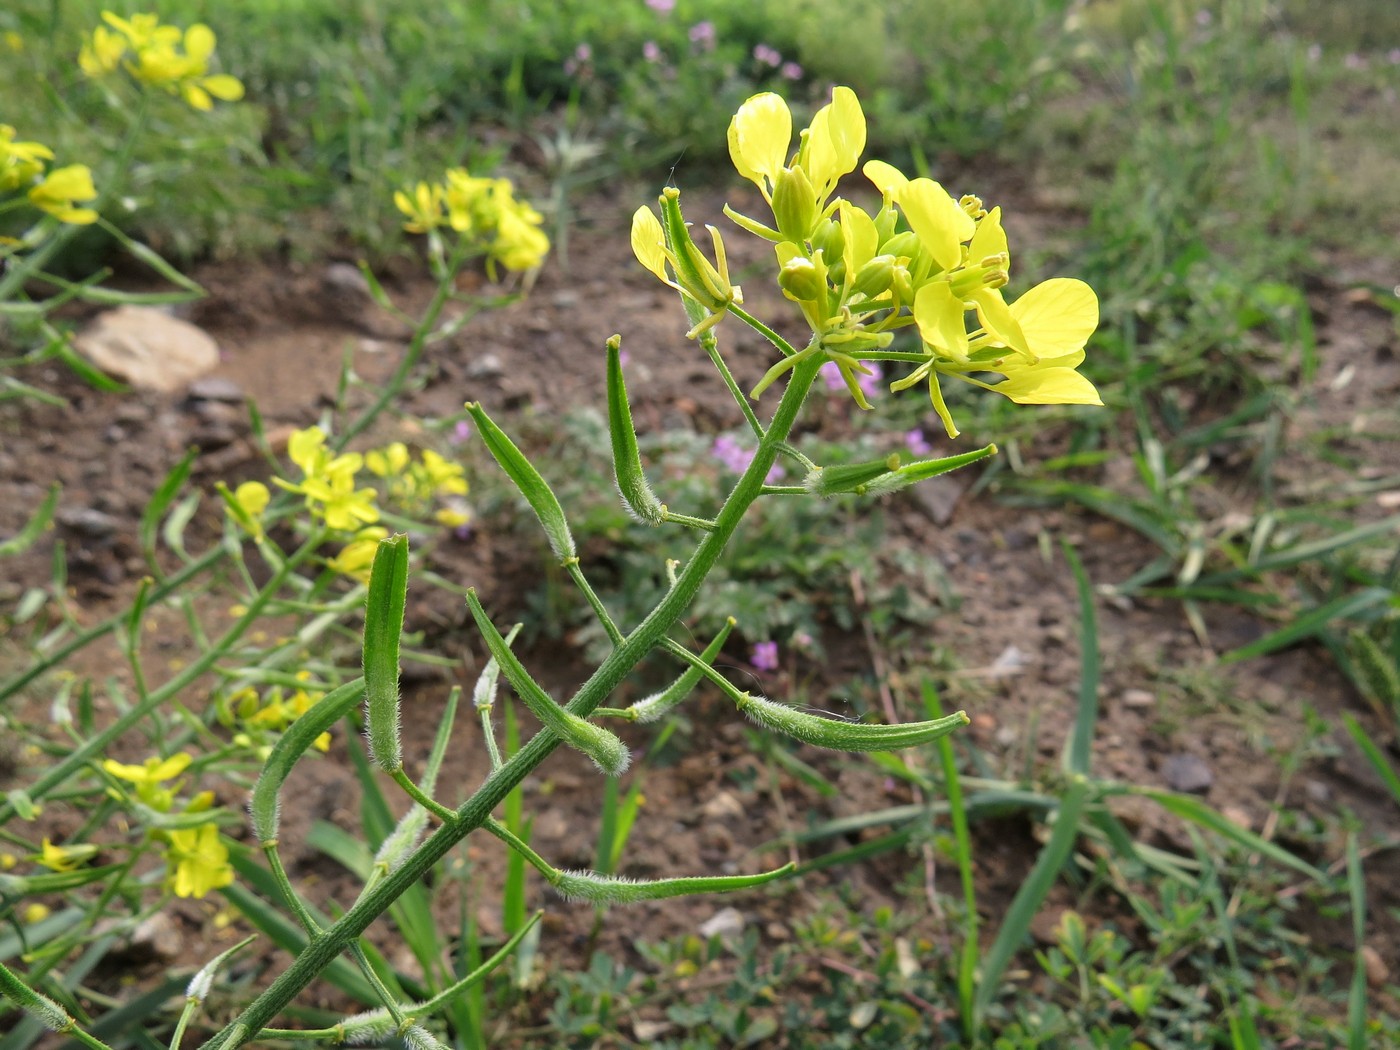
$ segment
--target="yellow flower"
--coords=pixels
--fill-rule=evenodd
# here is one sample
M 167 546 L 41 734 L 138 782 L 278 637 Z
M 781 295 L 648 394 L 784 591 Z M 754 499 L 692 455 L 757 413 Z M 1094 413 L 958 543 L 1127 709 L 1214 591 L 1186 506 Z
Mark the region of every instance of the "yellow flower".
M 426 481 L 426 486 L 437 495 L 463 495 L 469 492 L 462 465 L 449 462 L 439 454 L 431 450 L 423 450 L 421 468 Z
M 93 30 L 92 37 L 82 45 L 79 56 L 79 65 L 85 75 L 95 79 L 109 74 L 117 69 L 128 48 L 128 42 L 122 35 L 112 32 L 104 26 L 98 26 Z
M 40 853 L 29 858 L 56 872 L 64 872 L 73 870 L 94 857 L 99 849 L 95 845 L 87 845 L 57 846 L 52 844 L 49 838 L 45 837 L 42 841 Z
M 35 902 L 27 905 L 23 912 L 22 916 L 24 923 L 31 925 L 39 923 L 48 917 L 51 913 L 51 909 L 44 904 Z
M 372 450 L 364 454 L 364 466 L 377 476 L 383 478 L 395 477 L 401 474 L 410 462 L 410 454 L 405 444 L 401 442 L 393 442 L 382 449 Z
M 307 497 L 311 511 L 321 516 L 329 528 L 345 531 L 353 531 L 363 524 L 371 524 L 379 519 L 379 511 L 375 505 L 376 493 L 372 488 L 354 489 L 354 472 L 336 470 L 320 477 L 308 478 L 299 488 Z
M 449 528 L 459 528 L 470 523 L 473 515 L 466 509 L 455 507 L 446 507 L 438 510 L 434 516 L 434 520 Z
M 338 572 L 364 582 L 368 581 L 373 561 L 379 541 L 387 537 L 388 531 L 382 527 L 373 526 L 360 530 L 338 556 L 327 563 L 329 567 Z
M 228 862 L 228 850 L 220 839 L 216 824 L 210 823 L 191 829 L 177 829 L 169 832 L 169 847 L 166 858 L 168 883 L 178 898 L 203 898 L 211 891 L 228 885 L 233 881 L 234 873 Z
M 529 205 L 518 204 L 501 212 L 498 219 L 496 238 L 491 250 L 491 255 L 509 270 L 517 272 L 531 270 L 540 266 L 549 250 L 550 244 L 548 238 L 539 228 L 541 217 Z
M 26 186 L 43 173 L 44 161 L 53 158 L 53 151 L 41 143 L 32 141 L 15 142 L 16 129 L 9 125 L 0 124 L 0 191 L 15 190 Z
M 240 484 L 233 494 L 234 502 L 246 517 L 245 526 L 251 526 L 250 532 L 258 540 L 264 535 L 261 520 L 262 514 L 270 501 L 270 492 L 262 482 L 249 481 Z
M 51 170 L 41 182 L 29 190 L 28 197 L 32 204 L 66 223 L 77 225 L 94 223 L 98 216 L 95 210 L 75 206 L 78 202 L 89 201 L 97 197 L 90 170 L 86 165 L 77 164 Z
M 393 198 L 396 206 L 410 220 L 404 223 L 404 228 L 407 232 L 422 234 L 443 224 L 443 192 L 441 186 L 420 181 L 411 193 L 405 190 L 396 191 Z
M 174 791 L 163 786 L 163 782 L 178 776 L 191 764 L 192 758 L 188 753 L 180 752 L 164 760 L 154 755 L 139 766 L 121 764 L 109 758 L 102 763 L 103 770 L 115 778 L 133 783 L 136 787 L 136 795 L 144 803 L 157 811 L 166 812 L 173 806 Z

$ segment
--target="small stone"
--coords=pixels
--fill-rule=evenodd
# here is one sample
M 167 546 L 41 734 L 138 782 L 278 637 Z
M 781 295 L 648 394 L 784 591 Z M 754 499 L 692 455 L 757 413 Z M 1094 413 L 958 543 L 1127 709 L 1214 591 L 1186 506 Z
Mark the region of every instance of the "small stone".
M 1126 689 L 1121 696 L 1121 702 L 1124 707 L 1131 709 L 1148 709 L 1156 706 L 1156 697 L 1152 692 L 1142 689 Z
M 371 300 L 371 290 L 369 284 L 361 270 L 353 264 L 342 262 L 333 262 L 326 267 L 322 279 L 327 291 L 345 294 L 367 300 Z
M 736 944 L 745 926 L 743 914 L 733 907 L 725 907 L 717 912 L 697 928 L 697 932 L 706 939 L 718 936 L 727 945 Z
M 244 390 L 235 382 L 226 378 L 215 376 L 206 376 L 197 379 L 189 385 L 188 392 L 190 398 L 202 401 L 241 404 L 245 398 Z
M 219 362 L 219 350 L 214 340 L 200 328 L 153 308 L 126 305 L 102 313 L 73 340 L 75 348 L 102 371 L 135 387 L 167 393 L 176 391 L 215 368 Z
M 1236 826 L 1248 830 L 1252 830 L 1253 820 L 1249 812 L 1240 806 L 1228 805 L 1221 809 L 1222 816 Z
M 650 1044 L 675 1027 L 670 1021 L 664 1020 L 651 1021 L 638 1018 L 633 1021 L 634 1036 L 637 1041 L 643 1044 Z
M 1164 780 L 1171 789 L 1178 792 L 1206 794 L 1213 784 L 1213 772 L 1206 762 L 1197 756 L 1189 753 L 1177 753 L 1168 757 L 1162 764 L 1161 771 Z
M 108 539 L 117 532 L 121 524 L 115 517 L 93 508 L 63 508 L 56 513 L 58 523 L 93 539 Z
M 1364 945 L 1361 950 L 1362 959 L 1367 981 L 1372 988 L 1379 991 L 1389 984 L 1391 977 L 1389 966 L 1385 963 L 1377 950 L 1369 945 Z
M 927 480 L 910 489 L 916 502 L 936 525 L 945 526 L 951 521 L 959 502 L 969 486 L 970 482 L 949 476 L 942 476 Z
M 744 807 L 734 795 L 722 790 L 707 801 L 702 808 L 702 813 L 707 819 L 719 821 L 741 816 L 744 812 Z
M 136 926 L 132 933 L 130 944 L 134 952 L 159 960 L 168 960 L 176 958 L 181 952 L 183 945 L 183 937 L 174 919 L 165 912 L 156 912 Z
M 1332 791 L 1329 785 L 1322 781 L 1314 779 L 1308 779 L 1303 782 L 1303 791 L 1312 802 L 1324 805 L 1330 803 L 1332 796 Z
M 494 378 L 504 375 L 504 368 L 499 357 L 493 353 L 485 353 L 473 358 L 466 366 L 466 375 L 468 379 L 478 380 Z
M 994 737 L 995 742 L 1000 746 L 1004 748 L 1009 748 L 1015 744 L 1019 738 L 1019 734 L 1017 730 L 1010 726 L 1003 726 L 996 730 Z
M 787 927 L 780 922 L 772 921 L 765 926 L 765 934 L 770 940 L 777 941 L 785 941 L 789 939 L 790 935 Z

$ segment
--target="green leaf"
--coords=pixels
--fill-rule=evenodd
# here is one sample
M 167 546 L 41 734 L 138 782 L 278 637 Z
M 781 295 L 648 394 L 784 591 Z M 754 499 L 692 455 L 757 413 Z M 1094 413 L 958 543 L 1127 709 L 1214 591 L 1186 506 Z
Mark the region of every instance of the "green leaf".
M 1327 881 L 1324 873 L 1281 847 L 1234 823 L 1203 802 L 1190 796 L 1149 788 L 1132 788 L 1129 793 L 1141 795 L 1151 799 L 1173 814 L 1198 826 L 1213 831 L 1247 851 L 1261 854 L 1320 882 Z
M 190 475 L 193 464 L 198 454 L 198 448 L 191 448 L 168 473 L 145 507 L 139 526 L 139 536 L 142 553 L 153 572 L 160 578 L 161 574 L 156 558 L 155 543 L 157 531 L 161 520 Z
M 1391 602 L 1395 594 L 1387 588 L 1371 587 L 1358 592 L 1342 596 L 1310 610 L 1284 627 L 1250 643 L 1222 655 L 1219 660 L 1223 663 L 1233 663 L 1274 652 L 1320 633 L 1333 621 L 1348 618 L 1368 609 Z
M 19 532 L 14 537 L 0 544 L 0 557 L 15 555 L 28 549 L 49 526 L 55 513 L 62 487 L 57 483 L 53 483 L 50 487 L 45 499 Z

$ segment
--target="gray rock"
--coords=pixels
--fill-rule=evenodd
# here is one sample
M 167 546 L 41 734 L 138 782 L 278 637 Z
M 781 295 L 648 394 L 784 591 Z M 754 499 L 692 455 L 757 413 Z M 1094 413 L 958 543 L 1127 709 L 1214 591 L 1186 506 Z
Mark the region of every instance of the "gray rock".
M 235 382 L 226 378 L 215 376 L 207 376 L 196 380 L 189 385 L 188 394 L 193 399 L 209 402 L 220 402 L 234 404 L 241 404 L 245 398 L 244 390 Z
M 61 508 L 56 515 L 57 522 L 62 525 L 90 538 L 97 539 L 107 539 L 116 534 L 121 524 L 115 517 L 93 508 Z
M 1171 755 L 1162 763 L 1161 774 L 1169 787 L 1176 792 L 1206 794 L 1213 784 L 1213 772 L 1207 763 L 1196 755 L 1182 752 Z
M 475 357 L 467 364 L 466 371 L 467 378 L 477 380 L 494 378 L 498 377 L 504 373 L 504 368 L 499 357 L 493 353 L 485 353 Z

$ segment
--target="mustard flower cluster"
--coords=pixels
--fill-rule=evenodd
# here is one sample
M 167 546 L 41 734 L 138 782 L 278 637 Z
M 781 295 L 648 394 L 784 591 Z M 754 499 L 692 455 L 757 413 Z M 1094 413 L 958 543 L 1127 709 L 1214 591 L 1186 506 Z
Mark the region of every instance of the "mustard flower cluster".
M 498 262 L 510 271 L 525 271 L 539 267 L 549 249 L 549 240 L 540 228 L 542 216 L 526 202 L 515 199 L 513 183 L 503 178 L 472 177 L 465 169 L 449 169 L 439 183 L 422 182 L 394 192 L 394 204 L 407 218 L 403 228 L 411 233 L 422 234 L 441 228 L 447 228 L 480 244 L 492 262 Z
M 80 205 L 97 197 L 90 169 L 86 165 L 76 164 L 52 169 L 46 164 L 55 157 L 50 148 L 37 141 L 16 141 L 16 130 L 13 126 L 0 124 L 0 199 L 22 191 L 31 205 L 66 223 L 77 225 L 91 224 L 98 219 L 97 211 Z
M 178 26 L 160 24 L 157 14 L 134 14 L 128 19 L 105 10 L 101 15 L 105 25 L 96 27 L 80 51 L 79 64 L 84 73 L 91 78 L 102 78 L 122 68 L 138 82 L 181 96 L 188 105 L 199 111 L 212 110 L 214 98 L 226 101 L 236 101 L 244 96 L 244 86 L 237 78 L 227 74 L 210 74 L 209 67 L 217 40 L 209 26 L 197 23 L 182 31 Z
M 260 694 L 250 685 L 218 698 L 215 709 L 217 719 L 223 726 L 236 730 L 232 740 L 235 745 L 253 751 L 260 761 L 265 761 L 281 732 L 324 696 L 324 692 L 303 686 L 287 689 L 280 685 L 272 685 Z M 329 750 L 332 735 L 327 731 L 319 735 L 312 745 L 324 754 Z M 311 674 L 303 669 L 294 676 L 302 682 L 310 682 Z
M 855 92 L 838 86 L 831 103 L 819 110 L 792 150 L 792 117 L 784 100 L 770 92 L 748 98 L 732 119 L 728 134 L 731 158 L 738 172 L 756 185 L 773 213 L 772 225 L 725 208 L 726 214 L 742 228 L 775 244 L 778 282 L 786 297 L 798 304 L 814 335 L 808 348 L 775 364 L 755 390 L 754 396 L 808 354 L 820 354 L 835 364 L 850 394 L 862 408 L 869 408 L 859 377 L 872 375 L 862 355 L 903 358 L 908 355 L 883 353 L 898 329 L 917 326 L 921 345 L 911 374 L 889 385 L 895 391 L 926 381 L 930 398 L 951 438 L 958 433 L 941 391 L 940 375 L 997 392 L 1021 404 L 1102 404 L 1096 389 L 1077 370 L 1084 357 L 1083 346 L 1098 324 L 1098 301 L 1090 286 L 1073 279 L 1049 279 L 1008 304 L 1001 290 L 1009 281 L 1011 258 L 999 208 L 986 209 L 977 196 L 952 197 L 936 180 L 908 177 L 884 161 L 868 160 L 861 170 L 883 199 L 874 215 L 834 194 L 840 180 L 856 170 L 866 143 L 865 119 Z M 722 239 L 711 227 L 716 260 L 711 266 L 677 221 L 664 226 L 647 207 L 634 215 L 632 239 L 635 254 L 647 269 L 706 309 L 707 316 L 691 330 L 692 336 L 720 321 L 731 306 L 743 303 L 739 288 L 729 286 Z M 999 373 L 999 382 L 979 377 Z
M 350 534 L 350 540 L 328 564 L 333 570 L 358 579 L 367 579 L 378 543 L 389 531 L 379 525 L 381 492 L 373 487 L 356 487 L 362 470 L 378 479 L 384 499 L 407 514 L 418 516 L 432 515 L 434 521 L 449 528 L 462 529 L 473 521 L 470 509 L 461 498 L 469 491 L 463 467 L 426 448 L 415 458 L 406 445 L 398 441 L 365 453 L 334 453 L 326 447 L 327 435 L 319 426 L 293 432 L 288 441 L 288 456 L 303 474 L 299 483 L 275 477 L 274 482 L 283 489 L 303 495 L 309 515 L 332 531 Z M 263 535 L 263 513 L 271 500 L 267 486 L 255 481 L 241 484 L 232 492 L 222 489 L 227 510 L 243 529 L 259 540 Z
M 228 849 L 221 840 L 216 823 L 211 820 L 184 827 L 164 829 L 151 833 L 165 843 L 166 887 L 180 898 L 201 898 L 233 881 L 234 873 L 228 858 Z M 168 785 L 192 764 L 192 756 L 182 751 L 169 757 L 151 756 L 139 765 L 124 764 L 108 758 L 101 765 L 102 770 L 120 784 L 132 786 L 124 791 L 142 805 L 159 813 L 168 813 L 175 807 L 175 797 L 182 784 Z M 200 814 L 210 809 L 214 802 L 213 793 L 199 792 L 183 806 L 182 814 Z M 123 790 L 113 787 L 109 792 L 118 799 L 123 798 Z

